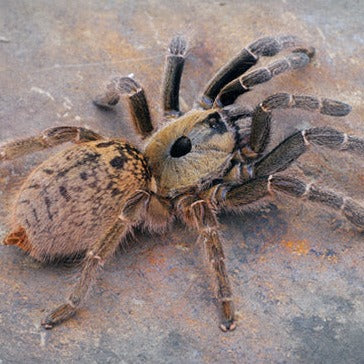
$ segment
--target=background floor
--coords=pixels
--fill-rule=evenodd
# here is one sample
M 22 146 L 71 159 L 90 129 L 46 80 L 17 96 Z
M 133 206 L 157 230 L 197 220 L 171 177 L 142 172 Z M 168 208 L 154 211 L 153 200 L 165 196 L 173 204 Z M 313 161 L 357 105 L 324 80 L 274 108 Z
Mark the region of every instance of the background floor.
M 364 357 L 363 235 L 347 224 L 341 215 L 298 201 L 280 197 L 264 209 L 239 216 L 223 216 L 225 249 L 239 317 L 238 327 L 234 332 L 225 334 L 218 329 L 218 311 L 195 236 L 179 224 L 163 236 L 144 236 L 138 233 L 136 246 L 108 261 L 89 298 L 86 307 L 72 320 L 50 331 L 41 330 L 39 323 L 47 311 L 62 302 L 75 281 L 79 267 L 55 267 L 38 265 L 15 248 L 0 246 L 0 363 L 36 362 L 143 363 L 360 363 Z M 159 114 L 159 92 L 165 49 L 172 34 L 181 33 L 190 38 L 190 51 L 182 81 L 181 102 L 188 108 L 216 69 L 243 47 L 259 37 L 278 34 L 295 34 L 316 47 L 318 55 L 307 68 L 284 75 L 256 88 L 239 102 L 253 106 L 270 94 L 281 91 L 314 95 L 342 100 L 353 105 L 353 112 L 345 118 L 335 118 L 298 111 L 276 111 L 273 143 L 299 128 L 329 124 L 347 133 L 364 136 L 363 111 L 363 1 L 194 1 L 136 0 L 81 1 L 15 0 L 1 1 L 0 50 L 0 141 L 32 135 L 50 126 L 63 125 L 85 125 L 106 135 L 122 135 L 139 142 L 129 125 L 125 104 L 118 106 L 114 112 L 102 113 L 92 105 L 91 100 L 112 76 L 132 74 L 145 85 L 155 122 Z M 291 173 L 363 200 L 364 168 L 363 159 L 315 148 L 290 169 Z M 0 239 L 8 229 L 11 204 L 24 176 L 55 150 L 50 150 L 0 165 Z

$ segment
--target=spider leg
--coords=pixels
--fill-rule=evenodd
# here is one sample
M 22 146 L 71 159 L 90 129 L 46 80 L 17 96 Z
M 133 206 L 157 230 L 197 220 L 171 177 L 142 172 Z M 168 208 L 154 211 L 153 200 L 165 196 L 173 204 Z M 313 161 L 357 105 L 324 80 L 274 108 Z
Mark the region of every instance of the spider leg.
M 117 88 L 117 83 L 119 79 L 120 78 L 115 78 L 106 86 L 106 90 L 103 94 L 96 96 L 94 100 L 93 99 L 93 103 L 101 109 L 108 110 L 109 110 L 119 102 L 120 98 L 120 93 Z
M 0 146 L 0 161 L 9 160 L 14 159 L 27 154 L 53 147 L 60 144 L 67 142 L 81 143 L 100 139 L 104 138 L 91 130 L 81 127 L 61 126 L 47 129 L 35 136 L 21 139 L 5 143 Z
M 179 106 L 179 95 L 180 83 L 184 65 L 186 55 L 187 45 L 186 40 L 180 36 L 175 36 L 171 41 L 168 48 L 168 52 L 166 56 L 162 89 L 163 110 L 166 117 L 177 117 L 181 115 L 181 112 Z
M 230 182 L 218 184 L 212 187 L 205 192 L 203 197 L 219 210 L 224 209 L 230 211 L 238 211 L 247 205 L 255 202 L 269 195 L 268 182 L 268 176 L 262 176 L 264 177 L 259 177 L 240 183 L 235 184 Z
M 290 47 L 297 46 L 300 42 L 295 36 L 283 36 L 278 38 L 268 37 L 262 38 L 252 43 L 242 50 L 219 70 L 208 83 L 205 88 L 199 103 L 204 109 L 208 109 L 212 107 L 216 97 L 222 88 L 230 82 L 243 74 L 250 68 L 256 64 L 261 56 L 270 57 L 276 55 L 282 50 Z
M 142 137 L 146 137 L 153 131 L 153 127 L 146 97 L 143 89 L 132 77 L 119 77 L 121 78 L 116 78 L 107 86 L 107 90 L 105 94 L 96 97 L 93 102 L 97 106 L 103 109 L 109 109 L 118 103 L 120 96 L 126 94 L 132 119 L 133 126 Z
M 297 179 L 292 179 L 291 177 L 277 176 L 273 174 L 284 170 L 301 155 L 307 150 L 310 143 L 327 147 L 332 149 L 345 151 L 364 156 L 364 140 L 357 137 L 351 136 L 331 128 L 312 128 L 301 131 L 295 133 L 286 139 L 270 152 L 260 159 L 244 167 L 243 175 L 249 179 L 245 183 L 231 187 L 228 183 L 216 186 L 213 192 L 209 192 L 212 197 L 218 201 L 224 201 L 223 206 L 229 209 L 251 203 L 265 196 L 272 190 L 276 190 L 297 197 L 306 197 L 312 201 L 321 203 L 333 208 L 340 209 L 349 221 L 361 228 L 364 228 L 364 209 L 362 205 L 356 203 L 350 199 L 345 197 L 341 197 L 334 192 L 322 190 L 312 185 L 307 185 Z
M 242 210 L 245 206 L 268 196 L 274 191 L 287 194 L 292 197 L 303 198 L 313 202 L 319 203 L 335 210 L 340 210 L 349 221 L 360 229 L 364 229 L 364 206 L 347 197 L 342 196 L 334 191 L 323 189 L 312 184 L 307 184 L 299 179 L 287 176 L 275 175 L 258 177 L 243 183 L 234 185 L 225 183 L 212 187 L 207 193 L 211 202 L 219 208 L 234 211 Z
M 214 106 L 221 108 L 227 105 L 233 104 L 237 97 L 251 90 L 253 86 L 263 83 L 284 72 L 304 67 L 308 64 L 313 56 L 312 50 L 300 48 L 301 49 L 297 49 L 287 56 L 269 64 L 265 67 L 259 68 L 247 74 L 235 79 L 222 88 L 215 100 Z
M 288 195 L 299 198 L 304 197 L 310 201 L 320 203 L 335 210 L 339 209 L 350 222 L 361 229 L 364 229 L 364 206 L 361 205 L 349 198 L 341 196 L 335 192 L 320 188 L 312 184 L 308 184 L 296 178 L 279 176 L 270 176 L 268 179 L 268 189 L 272 189 L 276 191 L 282 192 Z
M 145 191 L 140 191 L 130 198 L 126 204 L 122 212 L 114 223 L 109 229 L 102 239 L 96 242 L 92 248 L 88 251 L 84 261 L 81 276 L 68 299 L 67 303 L 63 304 L 50 313 L 42 322 L 42 326 L 47 329 L 51 329 L 54 326 L 72 317 L 77 311 L 83 303 L 99 269 L 104 263 L 115 251 L 123 237 L 136 225 L 140 222 L 143 217 L 150 195 Z
M 220 327 L 223 331 L 234 330 L 236 326 L 234 315 L 234 307 L 232 297 L 232 292 L 230 283 L 224 260 L 225 258 L 221 241 L 217 231 L 213 230 L 214 231 L 208 231 L 201 234 L 203 237 L 208 259 L 214 273 L 216 281 L 216 291 L 217 297 L 221 303 L 222 323 L 221 321 Z
M 176 204 L 179 213 L 188 226 L 194 226 L 199 235 L 199 240 L 202 240 L 206 249 L 207 257 L 215 277 L 215 289 L 216 295 L 221 304 L 221 312 L 222 320 L 220 327 L 223 331 L 234 330 L 236 326 L 234 314 L 234 307 L 232 299 L 232 293 L 231 286 L 225 264 L 224 260 L 225 258 L 222 243 L 218 233 L 218 225 L 215 214 L 211 207 L 203 200 L 197 200 L 192 196 L 183 196 Z
M 332 128 L 326 127 L 320 127 L 316 128 L 312 128 L 296 132 L 280 143 L 277 147 L 247 168 L 251 170 L 250 174 L 253 176 L 265 176 L 284 170 L 294 161 L 308 149 L 308 147 L 311 143 L 319 146 L 323 146 L 332 149 L 345 151 L 364 156 L 364 140 L 357 137 L 348 135 Z
M 250 137 L 249 146 L 252 151 L 258 154 L 263 153 L 269 141 L 271 121 L 271 114 L 272 110 L 286 108 L 298 108 L 310 111 L 317 111 L 322 114 L 334 116 L 346 116 L 351 110 L 350 106 L 339 101 L 327 99 L 320 99 L 312 96 L 300 95 L 293 95 L 286 93 L 279 93 L 270 96 L 260 103 L 255 109 L 252 116 L 251 132 Z
M 83 302 L 90 288 L 98 269 L 111 254 L 113 254 L 121 239 L 127 230 L 127 225 L 122 220 L 118 219 L 103 238 L 88 252 L 84 262 L 81 277 L 70 296 L 67 303 L 61 305 L 46 317 L 42 322 L 42 326 L 47 329 L 51 329 L 55 325 L 60 323 L 68 319 L 74 315 Z

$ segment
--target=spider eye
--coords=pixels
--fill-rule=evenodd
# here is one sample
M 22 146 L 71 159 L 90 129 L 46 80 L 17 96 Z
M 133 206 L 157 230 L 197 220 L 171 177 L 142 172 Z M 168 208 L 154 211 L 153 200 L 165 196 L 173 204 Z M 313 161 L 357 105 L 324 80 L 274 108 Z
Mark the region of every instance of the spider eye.
M 171 157 L 176 158 L 182 157 L 190 152 L 192 148 L 191 140 L 187 137 L 186 136 L 182 136 L 176 140 L 172 146 L 170 150 L 170 153 Z
M 222 121 L 220 115 L 217 113 L 216 113 L 212 115 L 207 119 L 208 125 L 209 125 L 211 129 L 215 130 L 217 133 L 222 134 L 226 132 L 227 130 L 225 123 Z

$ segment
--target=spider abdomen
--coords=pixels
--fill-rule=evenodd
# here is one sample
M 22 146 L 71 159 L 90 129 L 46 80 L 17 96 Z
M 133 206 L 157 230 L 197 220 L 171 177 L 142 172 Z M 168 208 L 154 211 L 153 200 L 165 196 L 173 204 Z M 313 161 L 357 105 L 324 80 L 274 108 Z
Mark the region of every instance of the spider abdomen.
M 26 231 L 27 249 L 31 255 L 40 260 L 75 254 L 86 250 L 101 238 L 120 213 L 121 209 L 127 200 L 136 190 L 148 188 L 151 178 L 149 168 L 142 154 L 131 145 L 118 140 L 107 140 L 84 143 L 63 151 L 46 161 L 36 168 L 23 185 L 18 197 L 14 214 L 14 231 L 22 231 L 23 236 Z

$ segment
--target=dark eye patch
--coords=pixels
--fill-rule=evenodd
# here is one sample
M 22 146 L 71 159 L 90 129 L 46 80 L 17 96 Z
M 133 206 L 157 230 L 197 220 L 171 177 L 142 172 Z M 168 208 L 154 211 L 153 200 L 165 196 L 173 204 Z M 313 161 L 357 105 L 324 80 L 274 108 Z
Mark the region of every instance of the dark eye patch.
M 188 137 L 184 136 L 182 136 L 176 140 L 172 146 L 170 150 L 170 155 L 174 158 L 178 158 L 183 156 L 187 154 L 191 151 L 192 147 L 191 141 Z
M 216 111 L 216 113 L 209 115 L 209 116 L 206 121 L 211 129 L 215 131 L 220 134 L 227 132 L 227 128 L 225 122 L 222 120 L 220 115 Z

